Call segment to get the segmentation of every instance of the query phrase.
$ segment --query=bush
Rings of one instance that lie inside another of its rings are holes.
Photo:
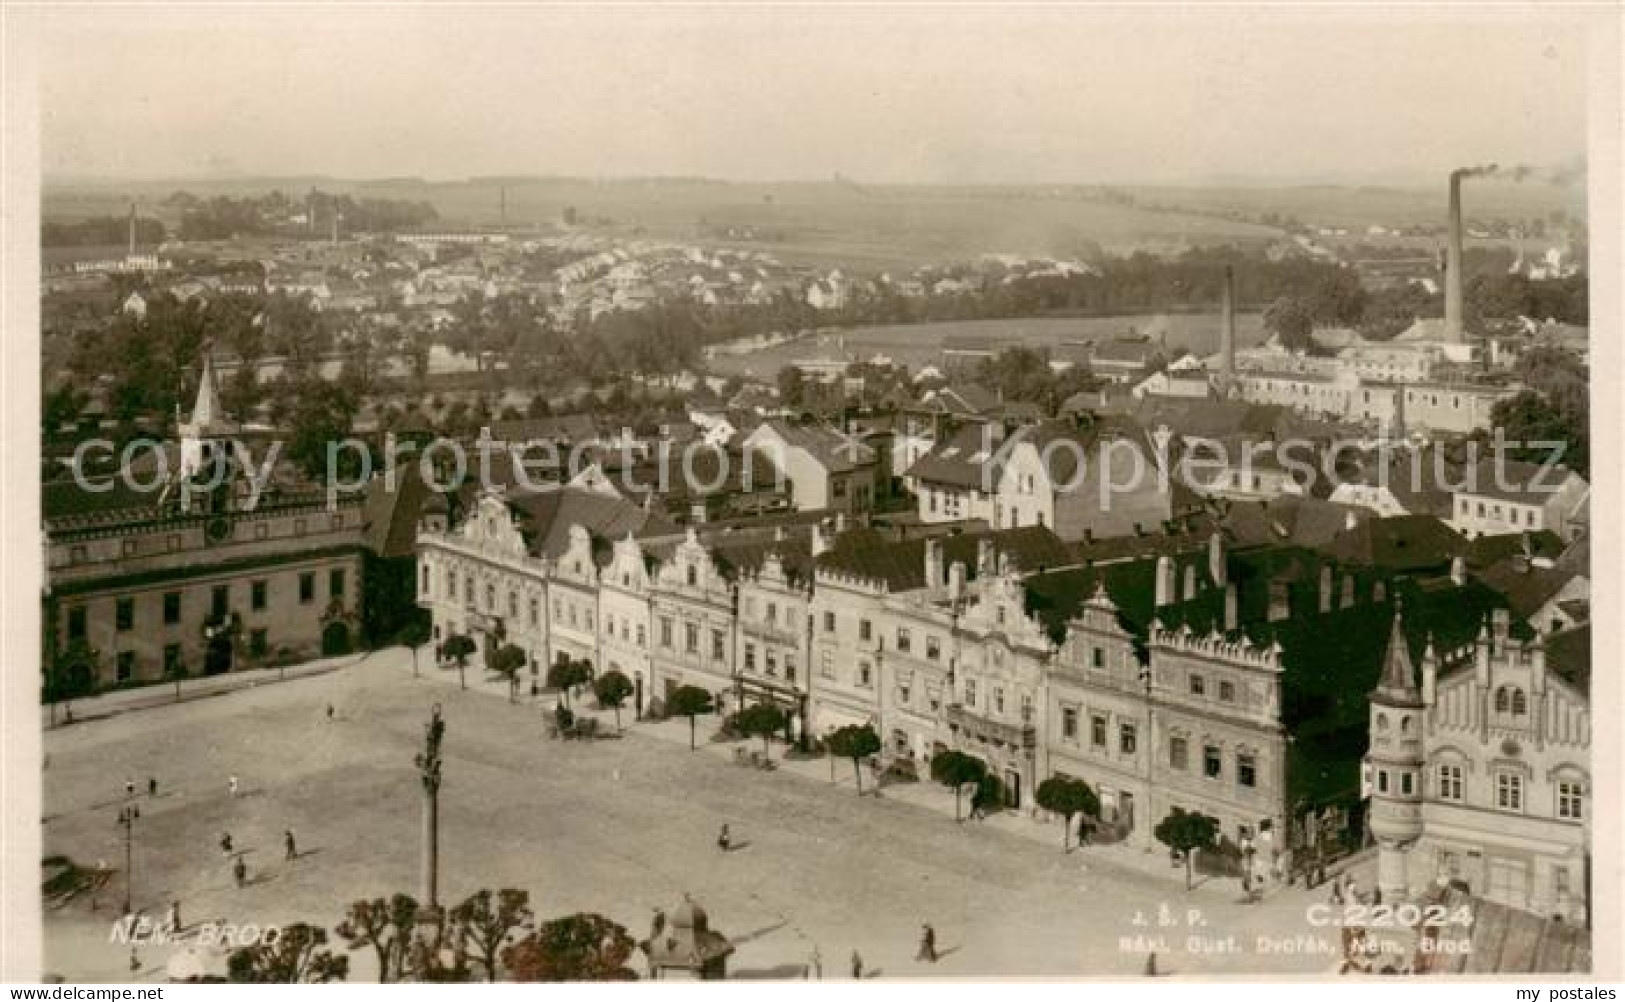
[[[566,706],[559,704],[555,709],[555,722],[560,732],[567,731],[574,726],[575,720],[575,714]]]

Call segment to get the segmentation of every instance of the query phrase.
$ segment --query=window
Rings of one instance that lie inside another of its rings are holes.
[[[1575,820],[1583,820],[1583,791],[1582,784],[1577,781],[1568,780],[1558,782],[1557,805],[1557,815],[1560,819]]]
[[[1522,812],[1522,776],[1513,773],[1501,772],[1496,775],[1496,806],[1502,810]]]
[[[179,623],[181,619],[181,604],[182,598],[180,592],[170,592],[164,594],[162,602],[163,610],[163,622],[167,625],[174,625]]]
[[[1388,772],[1380,769],[1377,773],[1377,790],[1381,793],[1387,793],[1389,789]]]
[[[1137,734],[1135,725],[1130,723],[1122,723],[1120,727],[1119,741],[1120,753],[1126,755],[1135,755],[1137,744]]]
[[[794,656],[786,652],[784,659],[785,679],[792,684],[796,681],[796,668]]]
[[[1221,701],[1226,702],[1233,702],[1235,697],[1235,692],[1233,683],[1229,681],[1221,680],[1218,687],[1218,696]]]
[[[691,654],[697,654],[699,649],[699,629],[696,623],[685,623],[685,652]]]
[[[300,573],[299,580],[299,601],[303,604],[308,604],[314,600],[314,574],[310,572]],[[452,592],[455,596],[455,586],[453,582]]]
[[[1412,772],[1407,771],[1400,774],[1401,795],[1411,795],[1414,791],[1413,783],[1414,783]]]
[[[673,620],[669,617],[661,617],[660,622],[660,638],[661,646],[667,649],[671,649],[673,645]]]
[[[116,628],[120,631],[128,631],[134,628],[134,600],[130,598],[121,598],[116,601]]]
[[[1062,730],[1063,738],[1070,741],[1075,741],[1077,737],[1078,725],[1078,711],[1072,707],[1063,707],[1062,712]]]
[[[430,593],[431,587],[431,569],[426,564],[421,568],[420,579],[420,593],[426,596]]]
[[[636,627],[636,643],[641,648],[645,646],[647,641],[646,632],[646,626],[640,622]]]
[[[1511,711],[1514,716],[1521,716],[1527,714],[1527,700],[1524,690],[1520,688],[1513,690],[1511,704]]]
[[[496,592],[494,584],[487,583],[485,587],[484,602],[485,609],[489,612],[496,612]],[[330,588],[330,593],[336,597],[336,593]]]
[[[251,609],[255,611],[263,611],[267,605],[267,582],[263,580],[251,582]]]
[[[1459,802],[1463,795],[1463,785],[1462,770],[1459,765],[1447,764],[1441,764],[1437,771],[1437,792],[1440,799]]]
[[[1171,768],[1182,770],[1187,769],[1188,755],[1188,743],[1186,738],[1181,736],[1172,736],[1169,743],[1169,763]]]
[[[1189,690],[1191,695],[1200,696],[1205,695],[1205,681],[1202,675],[1193,673],[1189,677]]]
[[[1251,788],[1256,787],[1256,760],[1254,755],[1250,753],[1237,753],[1237,781],[1240,786]]]
[[[1099,670],[1105,668],[1105,653],[1103,649],[1098,647],[1093,647],[1091,650],[1091,664],[1094,669]]]
[[[846,489],[847,485],[845,479],[832,479],[831,484],[833,497],[838,498],[844,498],[846,495]]]
[[[252,657],[260,658],[265,656],[268,649],[267,630],[263,628],[251,630],[250,637],[249,652]]]
[[[994,708],[995,712],[1002,715],[1005,708],[1004,695],[1004,691],[1002,687],[997,687],[993,688]]]
[[[464,591],[465,601],[469,607],[472,607],[476,599],[473,575],[464,574]]]
[[[872,669],[870,664],[866,661],[860,661],[858,668],[858,686],[868,688],[872,686]]]
[[[870,621],[866,619],[860,619],[859,630],[859,637],[861,641],[866,642],[870,641],[872,637],[872,625]]]
[[[164,647],[163,655],[164,659],[164,672],[167,677],[173,677],[182,674],[181,644],[169,644]]]
[[[1219,747],[1211,745],[1206,745],[1203,750],[1204,754],[1204,775],[1208,778],[1218,778],[1222,772],[1222,761]]]
[[[756,662],[755,655],[755,647],[754,643],[747,642],[744,646],[743,653],[743,668],[747,671],[754,671]]]
[[[826,650],[822,652],[820,662],[820,673],[822,677],[829,678],[835,678],[832,655],[830,651]]]
[[[691,564],[686,567],[686,581],[689,586],[697,586],[697,567]]]
[[[909,631],[905,628],[899,627],[897,633],[897,648],[900,652],[909,653],[911,648],[911,639]]]
[[[540,604],[537,598],[531,597],[528,602],[528,610],[529,622],[532,627],[539,625],[539,612]]]
[[[778,618],[777,611],[777,606],[775,602],[768,602],[766,605],[765,618],[768,623],[772,624],[776,623]]]
[[[70,640],[81,640],[85,638],[87,617],[85,608],[81,606],[72,608],[68,611],[68,620],[67,631]]]
[[[975,708],[977,704],[977,688],[975,679],[967,679],[965,682],[965,703],[967,707]]]
[[[211,610],[213,618],[222,619],[227,616],[229,609],[229,586],[219,585],[212,588],[211,601]]]
[[[446,585],[448,598],[455,600],[457,596],[457,580],[456,573],[449,569],[446,572]]]
[[[1095,747],[1104,749],[1107,745],[1107,719],[1101,715],[1091,715],[1091,744]]]
[[[116,661],[116,681],[120,683],[126,682],[133,678],[136,662],[136,654],[131,651],[123,651],[118,653]]]
[[[1497,689],[1494,696],[1495,711],[1498,713],[1507,713],[1509,710],[1509,690],[1504,686]]]
[[[831,633],[836,630],[836,617],[834,611],[826,611],[824,614],[824,631]]]
[[[723,660],[725,657],[725,636],[723,631],[719,629],[712,629],[711,634],[712,643],[711,646],[711,655],[713,660]]]
[[[519,616],[519,605],[517,593],[511,590],[508,594],[508,614],[510,619],[517,620]]]
[[[906,683],[899,683],[896,690],[896,697],[898,704],[906,706],[910,702],[911,692],[910,686]]]
[[[934,636],[928,636],[926,639],[926,657],[930,660],[939,660],[940,656],[940,641]]]

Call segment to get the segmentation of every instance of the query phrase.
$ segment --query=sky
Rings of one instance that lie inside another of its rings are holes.
[[[1586,35],[1571,13],[1518,9],[1088,8],[899,6],[289,7],[48,7],[37,13],[41,167],[45,175],[174,176],[223,173],[448,179],[495,174],[595,176],[699,175],[737,180],[812,180],[839,173],[869,183],[1142,183],[1240,179],[1304,181],[1440,171],[1471,162],[1573,164],[1586,150]]]

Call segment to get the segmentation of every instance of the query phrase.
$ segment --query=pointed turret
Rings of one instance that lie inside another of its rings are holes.
[[[218,386],[212,359],[212,353],[206,346],[197,396],[192,410],[191,423],[194,428],[207,428],[223,417],[218,397]]]
[[[1396,601],[1390,634],[1384,658],[1383,668],[1378,687],[1372,698],[1374,702],[1382,702],[1395,706],[1412,706],[1421,704],[1421,693],[1417,687],[1414,668],[1403,628],[1403,614],[1400,602]]]

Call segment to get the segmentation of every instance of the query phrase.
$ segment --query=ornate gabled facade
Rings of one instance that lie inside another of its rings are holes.
[[[718,703],[726,708],[734,686],[735,597],[733,587],[701,541],[693,527],[659,569],[651,585],[651,619],[653,628],[652,671],[658,698],[664,701],[680,686],[693,685],[713,693]]]
[[[598,647],[599,591],[600,576],[591,533],[584,526],[572,525],[569,529],[567,545],[563,553],[549,564],[547,578],[550,603],[549,662],[588,660],[596,670],[600,662]]]
[[[793,733],[798,737],[806,732],[808,725],[813,618],[811,581],[793,577],[780,553],[769,551],[758,568],[744,570],[737,582],[739,608],[735,646],[738,653],[738,695],[742,704],[765,700],[780,706],[791,716]]]
[[[652,688],[653,669],[650,646],[651,626],[650,601],[652,582],[647,556],[641,544],[629,532],[614,544],[608,564],[601,570],[599,592],[600,634],[599,655],[603,669],[621,672],[633,682],[633,711],[641,716]]]
[[[495,492],[482,495],[460,525],[449,532],[422,532],[418,542],[418,603],[431,611],[431,635],[436,645],[455,634],[469,636],[481,655],[497,633],[527,652],[533,676],[549,655],[549,621],[543,582],[547,575],[547,561],[531,554],[507,504]]]
[[[1581,652],[1582,665],[1557,671],[1548,653],[1562,643],[1562,634],[1524,639],[1514,634],[1509,616],[1499,609],[1474,643],[1457,657],[1442,659],[1430,647],[1423,661],[1419,699],[1420,757],[1426,771],[1419,783],[1420,830],[1413,844],[1395,864],[1394,881],[1416,891],[1440,879],[1464,883],[1473,894],[1507,905],[1576,924],[1588,919],[1589,823],[1592,796],[1588,649]],[[1373,749],[1377,748],[1381,727],[1374,717]]]

